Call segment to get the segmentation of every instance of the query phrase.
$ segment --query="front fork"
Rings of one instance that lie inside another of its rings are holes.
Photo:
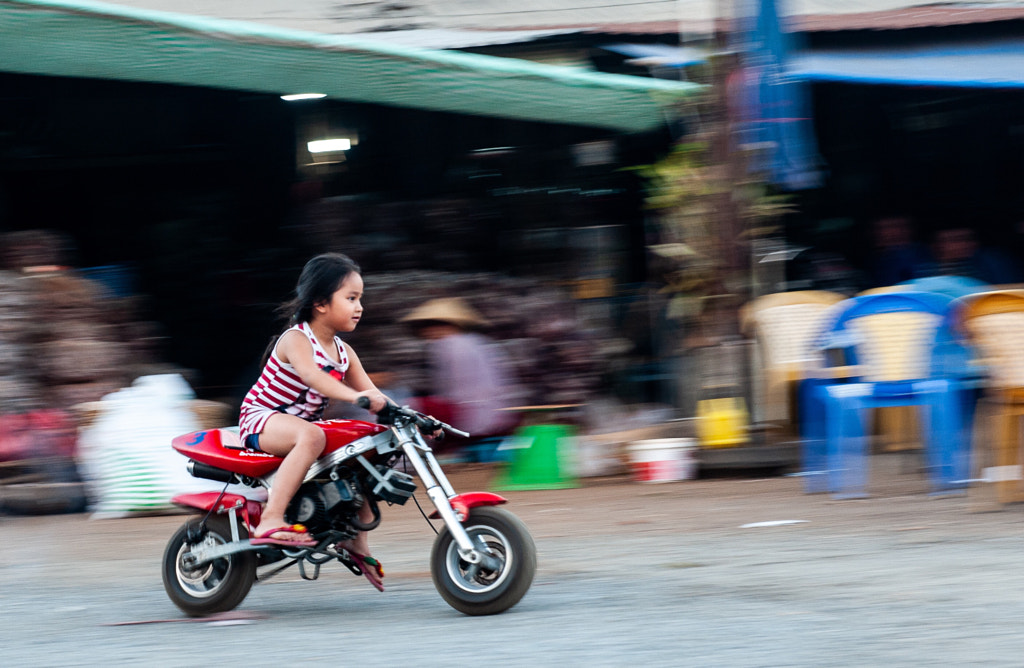
[[[395,430],[400,440],[401,448],[424,484],[426,492],[451,534],[458,547],[460,558],[471,564],[478,564],[485,569],[493,571],[499,570],[501,566],[499,559],[489,552],[483,544],[475,543],[466,531],[461,522],[468,518],[459,516],[453,508],[449,499],[455,496],[455,492],[440,466],[434,454],[426,444]]]

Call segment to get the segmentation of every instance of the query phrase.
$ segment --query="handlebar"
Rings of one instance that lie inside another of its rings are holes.
[[[469,433],[457,429],[447,424],[418,412],[406,406],[399,406],[389,402],[377,415],[379,424],[394,424],[398,419],[403,418],[411,420],[423,434],[433,434],[439,430],[464,437],[470,437]],[[365,396],[359,396],[355,403],[359,408],[369,409],[371,404],[369,398]]]

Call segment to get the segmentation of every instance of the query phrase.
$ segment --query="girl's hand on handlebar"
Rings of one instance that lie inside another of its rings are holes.
[[[443,439],[446,433],[437,419],[430,415],[424,415],[423,417],[429,422],[420,426],[421,433],[438,441]]]
[[[375,414],[384,409],[388,402],[387,398],[378,390],[369,390],[358,393],[356,400],[352,403],[366,409]]]

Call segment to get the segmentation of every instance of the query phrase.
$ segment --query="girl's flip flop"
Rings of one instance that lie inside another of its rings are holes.
[[[382,566],[377,559],[369,555],[361,555],[351,551],[347,551],[349,556],[369,582],[373,586],[381,592],[385,590],[382,580],[384,573]]]
[[[250,540],[250,544],[257,545],[275,545],[291,547],[311,547],[316,545],[317,541],[309,537],[304,526],[300,525],[289,525],[279,527],[266,531]],[[277,533],[287,533],[292,534],[296,538],[273,538],[272,536]],[[306,536],[306,538],[299,538],[302,536]]]

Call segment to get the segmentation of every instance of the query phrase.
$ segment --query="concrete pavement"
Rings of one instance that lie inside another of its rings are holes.
[[[470,618],[451,610],[434,591],[427,568],[433,534],[413,505],[385,509],[385,520],[371,540],[387,571],[388,592],[380,594],[339,566],[326,566],[319,582],[304,582],[293,570],[255,587],[233,620],[187,622],[163,593],[159,571],[163,546],[184,516],[91,520],[85,515],[0,518],[0,638],[5,666],[113,665],[193,666],[202,663],[245,666],[328,661],[367,666],[499,663],[504,665],[681,666],[874,666],[962,665],[1021,666],[1024,646],[1024,505],[978,514],[966,497],[929,497],[922,476],[884,465],[874,474],[871,499],[839,502],[802,493],[799,478],[715,479],[642,486],[622,478],[589,481],[580,489],[506,493],[512,509],[529,525],[538,545],[539,567],[533,588],[516,608],[496,617]],[[487,488],[489,467],[463,465],[452,472],[459,491]]]

